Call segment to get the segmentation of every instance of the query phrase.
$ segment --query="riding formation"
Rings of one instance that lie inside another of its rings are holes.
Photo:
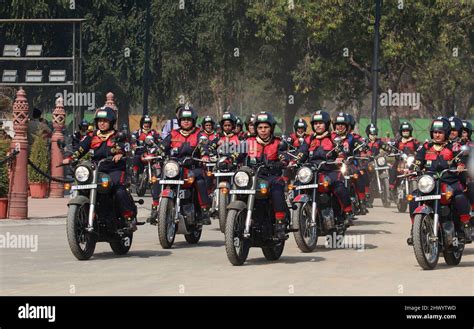
[[[368,214],[376,198],[380,198],[383,207],[388,208],[394,203],[401,214],[407,212],[412,225],[406,243],[413,248],[416,259],[423,269],[434,269],[441,254],[449,266],[460,263],[465,246],[472,241],[471,213],[474,209],[474,182],[466,170],[470,157],[472,122],[453,117],[436,117],[429,126],[430,139],[421,143],[413,137],[413,126],[408,122],[401,122],[398,136],[395,140],[381,139],[376,125],[368,124],[363,137],[354,131],[356,122],[351,114],[340,112],[333,118],[323,109],[314,112],[307,121],[301,117],[294,122],[294,131],[288,136],[277,136],[275,130],[277,123],[271,112],[261,111],[242,120],[232,113],[226,111],[218,120],[206,115],[198,124],[198,114],[190,104],[176,107],[176,117],[168,121],[161,132],[154,130],[151,116],[142,116],[139,130],[129,133],[127,125],[116,129],[116,113],[111,107],[103,107],[96,111],[93,128],[83,120],[74,136],[73,154],[62,163],[73,168],[74,180],[67,221],[67,236],[72,253],[80,260],[90,259],[98,242],[108,242],[115,253],[120,255],[129,252],[136,227],[148,223],[157,227],[158,240],[163,248],[172,248],[176,234],[183,234],[189,244],[199,243],[205,225],[217,220],[225,241],[225,249],[229,262],[234,265],[245,264],[251,247],[261,248],[266,260],[278,260],[283,253],[285,244],[291,233],[302,253],[316,250],[318,238],[330,235],[344,236],[349,228],[357,223],[357,217]],[[134,201],[132,191],[140,197],[151,191],[151,213],[145,222],[138,222],[136,203],[143,204],[143,200]]]

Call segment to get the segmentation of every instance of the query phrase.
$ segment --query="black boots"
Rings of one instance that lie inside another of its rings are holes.
[[[157,224],[157,220],[158,212],[157,207],[159,206],[152,206],[151,211],[150,217],[147,218],[146,222],[151,223],[149,224],[155,225]]]

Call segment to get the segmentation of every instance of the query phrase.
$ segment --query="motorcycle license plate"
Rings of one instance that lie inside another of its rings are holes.
[[[308,184],[310,185],[306,185],[296,186],[295,188],[296,190],[309,189],[318,188],[318,184]]]
[[[230,194],[255,194],[255,191],[253,190],[230,190]]]
[[[234,175],[234,173],[214,173],[214,176],[217,177],[229,177]]]
[[[441,195],[427,195],[429,196],[423,196],[417,197],[416,196],[415,201],[419,202],[417,201],[421,201],[434,200],[441,199]]]
[[[75,185],[71,186],[71,190],[79,190],[90,189],[97,188],[97,184],[89,184],[85,185]]]
[[[375,169],[379,171],[382,170],[386,170],[391,169],[387,166],[383,166],[385,167],[379,167]]]
[[[159,183],[163,185],[165,184],[176,185],[184,184],[184,180],[160,180]]]

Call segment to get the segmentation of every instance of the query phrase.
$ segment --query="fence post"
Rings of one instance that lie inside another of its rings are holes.
[[[53,135],[51,139],[51,176],[59,179],[63,179],[64,173],[64,168],[62,167],[57,168],[56,166],[62,163],[63,159],[63,155],[60,148],[58,147],[57,142],[64,140],[63,129],[65,125],[65,120],[66,116],[63,103],[63,99],[64,98],[60,97],[56,99],[55,107],[52,118],[53,123],[54,131]],[[64,195],[64,191],[63,184],[55,181],[51,181],[51,186],[50,197],[55,198],[62,198]]]

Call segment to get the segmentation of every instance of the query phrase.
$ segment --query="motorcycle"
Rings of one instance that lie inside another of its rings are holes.
[[[293,200],[292,213],[292,227],[294,230],[294,235],[298,248],[303,252],[311,252],[315,250],[319,236],[331,235],[335,233],[338,235],[344,235],[347,228],[344,222],[343,215],[336,197],[332,193],[329,189],[330,183],[329,177],[320,172],[321,166],[336,164],[336,162],[331,162],[323,161],[318,164],[306,163],[299,168],[296,174],[296,185],[293,189],[298,193]]]
[[[186,157],[182,160],[173,157],[173,153],[163,164],[161,177],[158,181],[161,186],[160,200],[158,208],[157,225],[159,242],[163,248],[167,249],[171,248],[174,242],[176,234],[184,234],[186,241],[190,244],[197,244],[201,238],[202,230],[202,225],[200,221],[202,217],[201,207],[199,205],[197,191],[193,186],[195,178],[193,171],[196,162],[201,163],[205,161],[192,157],[197,146],[190,157]],[[201,137],[199,143],[204,143],[207,138]]]
[[[369,199],[369,203],[373,204],[374,199],[377,195],[382,201],[383,208],[389,208],[391,203],[390,198],[389,173],[389,166],[387,163],[387,158],[383,155],[379,155],[370,157],[371,162],[369,165],[369,175],[371,175],[370,184],[370,189],[371,193]]]
[[[147,190],[157,181],[157,177],[159,177],[161,172],[159,163],[157,163],[157,160],[162,158],[155,155],[158,151],[158,147],[155,143],[154,136],[146,136],[145,143],[144,147],[145,151],[141,156],[141,160],[144,165],[143,173],[139,177],[138,182],[136,186],[136,194],[140,197],[144,196]]]
[[[453,192],[448,188],[446,192],[441,192],[441,180],[446,173],[455,173],[458,171],[451,169],[446,169],[440,172],[425,172],[418,180],[417,186],[419,193],[414,199],[419,205],[414,212],[413,237],[413,246],[416,259],[419,265],[425,270],[431,270],[435,268],[438,262],[441,251],[447,265],[457,265],[460,263],[466,242],[464,232],[461,228],[461,223],[458,216],[455,204],[451,199]],[[463,149],[460,153],[467,153],[469,150]]]
[[[367,160],[370,158],[365,157],[349,156],[344,162],[341,168],[341,172],[344,176],[344,184],[347,189],[349,193],[354,214],[357,215],[365,215],[367,212],[363,212],[363,208],[361,204],[364,200],[360,200],[357,192],[356,191],[356,182],[359,178],[360,172],[354,164],[354,161],[359,160]]]
[[[214,162],[206,164],[208,168],[207,175],[215,177],[215,185],[216,187],[213,192],[212,199],[213,200],[211,210],[213,215],[218,218],[220,231],[225,234],[225,226],[227,214],[227,207],[230,201],[230,197],[229,192],[231,188],[232,181],[231,177],[234,177],[235,163],[230,166],[225,165],[226,161],[231,157],[221,154],[219,158],[211,159]]]
[[[134,230],[136,230],[127,219],[122,217],[116,209],[114,199],[111,195],[111,180],[109,175],[100,171],[101,164],[109,161],[113,161],[111,156],[95,163],[87,160],[74,165],[74,177],[76,184],[71,186],[72,198],[68,203],[68,210],[66,226],[68,243],[72,253],[79,260],[86,260],[91,258],[94,252],[97,242],[108,242],[111,248],[116,255],[123,255],[129,252],[132,243]],[[141,199],[134,203],[142,204],[145,202]],[[138,225],[143,223],[135,223]]]
[[[404,153],[398,153],[393,156],[400,156],[401,160],[398,165],[397,172],[403,174],[397,175],[397,184],[395,193],[396,199],[397,208],[400,213],[406,212],[408,204],[407,196],[411,194],[416,188],[417,181],[416,180],[416,176],[413,172],[409,172],[408,169],[413,163],[415,159],[415,155],[408,155]]]
[[[225,230],[225,242],[226,252],[228,259],[232,265],[243,265],[247,259],[249,251],[251,247],[260,247],[266,259],[271,261],[278,260],[283,252],[287,235],[284,240],[276,238],[274,231],[275,214],[271,205],[271,197],[269,194],[269,182],[262,178],[259,178],[259,174],[263,168],[267,168],[278,167],[278,165],[271,165],[267,163],[258,166],[254,169],[246,166],[241,167],[235,174],[233,178],[234,187],[230,192],[232,198],[227,208],[227,216]]]

